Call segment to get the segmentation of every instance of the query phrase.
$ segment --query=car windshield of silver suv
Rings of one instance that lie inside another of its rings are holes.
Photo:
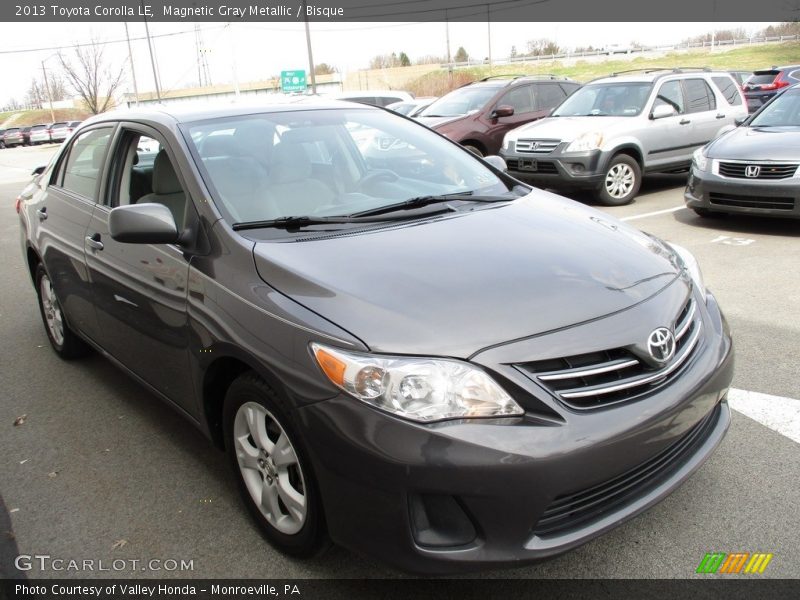
[[[578,116],[635,116],[641,113],[647,100],[652,84],[648,83],[614,83],[610,84],[588,85],[580,89],[570,96],[552,113],[551,117]]]

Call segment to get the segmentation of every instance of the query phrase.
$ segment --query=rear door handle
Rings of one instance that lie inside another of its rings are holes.
[[[86,240],[87,245],[96,250],[101,250],[104,248],[104,244],[99,240],[101,239],[100,234],[97,233],[91,236],[86,236],[85,240]]]
[[[36,211],[36,215],[37,214],[40,221],[43,221],[47,219],[47,211],[46,207],[42,207]]]
[[[715,118],[718,119],[723,119],[727,115],[719,113],[721,114],[717,114]]]
[[[682,119],[679,123],[680,125],[684,125],[692,123],[691,122],[691,121],[687,119]]]

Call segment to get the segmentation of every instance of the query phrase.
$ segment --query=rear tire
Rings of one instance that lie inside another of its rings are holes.
[[[626,154],[617,154],[609,163],[596,194],[597,201],[606,206],[620,206],[628,204],[636,197],[641,185],[641,169],[637,161],[632,157]]]
[[[36,266],[35,279],[40,311],[48,338],[53,349],[60,358],[68,360],[81,357],[86,355],[90,349],[86,343],[74,333],[67,323],[59,301],[56,296],[52,283],[41,263]]]
[[[240,376],[231,384],[226,395],[223,411],[223,427],[225,446],[230,467],[234,473],[242,499],[265,538],[281,552],[299,558],[307,558],[320,554],[329,544],[319,492],[307,453],[291,419],[289,407],[265,381],[250,371]]]

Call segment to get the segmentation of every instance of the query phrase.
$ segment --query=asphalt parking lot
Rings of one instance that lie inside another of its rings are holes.
[[[14,536],[6,536],[0,564],[8,578],[14,541],[20,554],[69,559],[130,560],[192,561],[192,571],[133,569],[120,572],[95,572],[97,576],[284,578],[361,578],[405,576],[369,559],[335,547],[308,563],[290,560],[272,550],[249,522],[221,455],[189,424],[98,355],[78,362],[61,362],[49,347],[19,246],[18,219],[12,205],[31,168],[48,160],[55,146],[0,150],[0,331],[4,347],[0,355],[0,491]],[[767,552],[775,555],[762,577],[795,578],[800,558],[797,534],[800,529],[800,399],[797,352],[800,347],[800,222],[730,217],[704,220],[682,206],[683,176],[661,176],[647,181],[639,198],[629,206],[603,210],[640,228],[688,248],[698,257],[708,286],[717,297],[733,328],[737,349],[734,418],[729,434],[710,460],[689,481],[658,506],[607,535],[557,559],[540,564],[479,574],[483,578],[691,578],[706,552]],[[28,577],[76,577],[77,573],[42,569],[35,565]],[[13,425],[19,416],[26,415],[23,425]]]

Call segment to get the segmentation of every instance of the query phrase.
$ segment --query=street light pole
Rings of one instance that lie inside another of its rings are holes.
[[[55,122],[54,110],[53,107],[52,96],[49,85],[47,77],[44,59],[41,63],[44,79],[45,86],[48,98],[51,117],[51,122]]]
[[[144,21],[148,45],[151,61],[151,63],[156,91],[157,99],[160,104],[161,100],[161,93],[158,75],[155,60],[153,48],[146,16],[143,19]],[[142,7],[142,14],[144,14],[143,0],[139,0]]]
[[[306,0],[303,0],[302,5],[302,9],[304,14],[307,49],[308,54],[310,78],[311,78],[312,94],[316,95],[316,87],[315,70],[313,58],[310,34],[309,24],[307,16]]]
[[[138,105],[139,101],[138,90],[134,65],[131,45],[127,23],[128,22],[124,22],[125,31],[126,37],[129,56],[129,60],[130,64],[136,105]]]

